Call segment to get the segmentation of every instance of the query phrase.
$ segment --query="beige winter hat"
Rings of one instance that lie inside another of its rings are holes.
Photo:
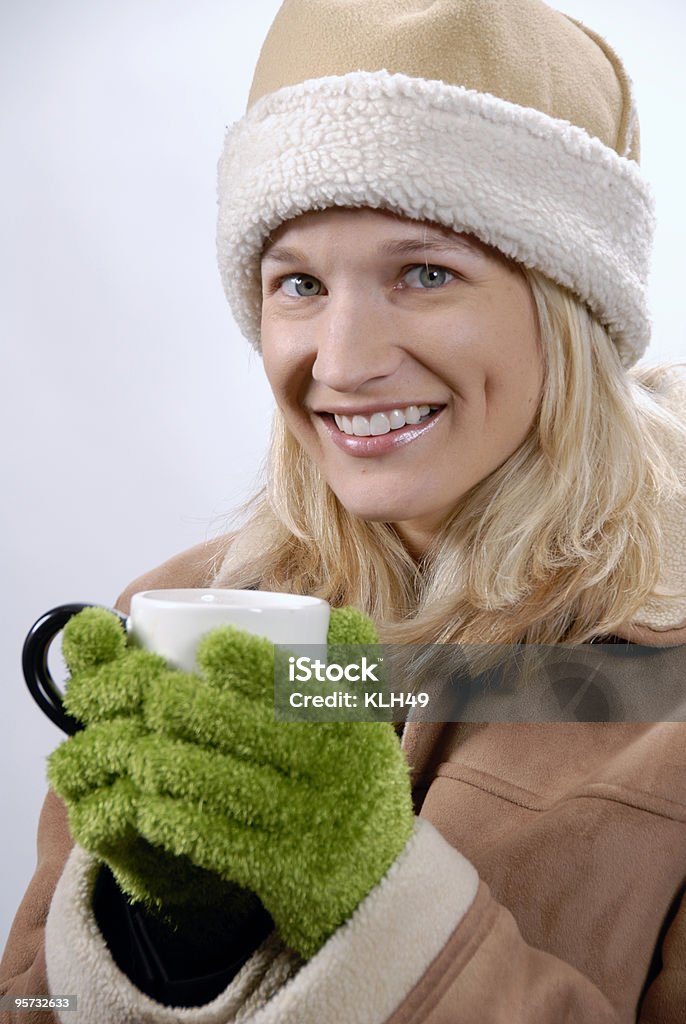
[[[471,234],[573,290],[608,328],[626,367],[641,357],[649,340],[646,288],[654,221],[651,193],[638,168],[638,123],[629,80],[618,57],[598,35],[536,0],[285,0],[262,47],[245,116],[229,130],[219,168],[218,260],[225,290],[242,333],[259,349],[261,294],[259,264],[265,241],[276,226],[304,212],[333,206],[382,208]]]

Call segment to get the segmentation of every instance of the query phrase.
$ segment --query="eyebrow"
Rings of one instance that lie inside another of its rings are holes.
[[[279,245],[275,245],[268,249],[262,256],[262,261],[269,261],[279,263],[306,262],[306,254],[300,250],[293,248]]]
[[[381,252],[385,255],[410,255],[419,249],[432,251],[476,255],[480,255],[480,249],[466,238],[458,235],[449,236],[437,235],[430,235],[421,239],[416,237],[388,242],[381,246]]]
[[[430,235],[425,238],[414,237],[386,242],[379,246],[379,254],[388,256],[411,255],[419,251],[440,252],[454,254],[483,255],[481,249],[468,239],[458,235],[450,236]],[[290,247],[276,244],[267,250],[261,260],[279,263],[288,263],[307,262],[308,256],[304,251]]]

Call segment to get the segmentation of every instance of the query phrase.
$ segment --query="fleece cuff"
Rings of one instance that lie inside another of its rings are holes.
[[[73,850],[54,896],[46,928],[46,957],[51,992],[78,993],[79,1010],[59,1018],[68,1024],[97,1020],[102,1024],[173,1024],[225,1024],[249,1021],[253,1024],[320,1024],[324,1020],[342,1020],[349,1024],[382,1024],[405,998],[441,950],[474,901],[479,883],[476,869],[427,822],[418,818],[410,841],[382,881],[370,893],[351,917],[305,965],[282,945],[275,934],[265,942],[223,993],[206,1006],[181,1009],[161,1006],[137,990],[115,964],[96,925],[91,904],[98,863],[80,847]]]

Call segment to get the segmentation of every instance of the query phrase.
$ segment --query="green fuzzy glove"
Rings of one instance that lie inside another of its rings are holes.
[[[168,910],[247,892],[256,894],[270,913],[284,941],[304,957],[311,957],[385,874],[406,843],[413,826],[408,769],[392,726],[387,723],[279,723],[274,720],[274,646],[232,626],[215,629],[202,640],[196,653],[201,675],[171,671],[158,656],[127,648],[119,621],[98,609],[86,609],[66,626],[63,648],[73,675],[67,690],[66,709],[89,726],[60,747],[50,758],[50,781],[67,804],[75,840],[109,864],[121,888],[133,898]],[[332,610],[328,642],[336,644],[377,643],[370,621],[353,609]],[[114,623],[122,639],[115,641]]]
[[[55,750],[48,760],[48,777],[53,788],[67,806],[71,832],[78,843],[110,867],[120,888],[135,903],[141,903],[172,926],[179,926],[186,932],[225,936],[227,920],[238,931],[260,907],[256,896],[181,857],[148,842],[137,827],[139,795],[129,771],[129,760],[137,756],[141,738],[150,734],[143,717],[143,701],[153,681],[175,677],[161,656],[128,646],[120,618],[102,608],[87,608],[70,620],[63,632],[62,651],[71,675],[64,701],[65,709],[87,727]]]

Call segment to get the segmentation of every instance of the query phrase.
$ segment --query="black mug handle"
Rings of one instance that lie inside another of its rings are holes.
[[[101,607],[90,603],[73,603],[58,606],[45,613],[36,621],[27,634],[23,647],[22,658],[23,674],[30,693],[43,712],[67,735],[72,735],[84,728],[83,724],[64,710],[63,703],[63,694],[51,676],[48,666],[48,651],[53,640],[72,617],[87,607]],[[114,610],[126,627],[127,618],[121,613]]]

